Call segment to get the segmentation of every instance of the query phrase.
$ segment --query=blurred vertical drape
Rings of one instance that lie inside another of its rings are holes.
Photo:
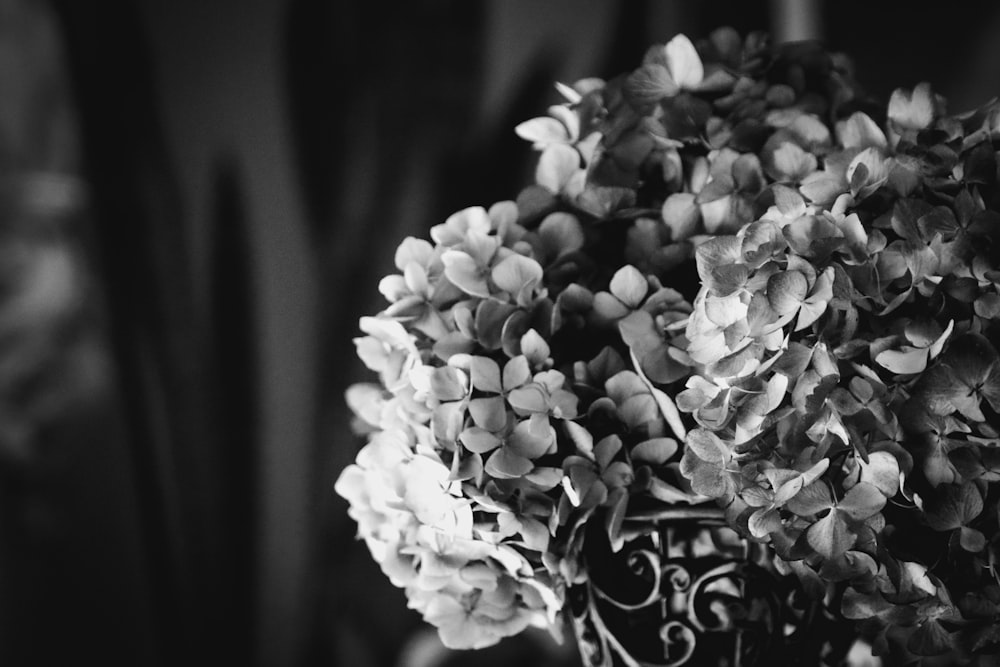
[[[71,92],[66,43],[51,5],[35,0],[0,0],[0,662],[9,665],[47,665],[75,663],[81,655],[101,656],[103,661],[119,664],[156,664],[156,645],[152,637],[151,556],[137,535],[143,513],[125,428],[123,396],[116,389],[108,337],[107,294],[101,286],[96,257],[96,228],[88,210],[88,189],[83,181],[77,99]]]
[[[103,0],[0,0],[0,664],[71,664],[93,656],[111,665],[442,665],[469,662],[468,656],[443,652],[370,560],[331,485],[361,444],[351,434],[342,391],[365,374],[351,343],[359,316],[381,308],[376,281],[391,270],[392,250],[405,235],[421,235],[456,209],[512,197],[531,176],[532,152],[511,129],[556,101],[552,81],[617,74],[639,61],[648,44],[681,32],[701,37],[722,24],[794,38],[817,32],[856,58],[860,79],[879,97],[925,78],[961,103],[982,101],[1000,91],[995,62],[998,10],[988,0],[970,0],[954,11],[923,15],[908,3],[642,0],[505,0],[375,3],[358,0]],[[474,656],[478,664],[565,664],[573,655],[534,636]]]

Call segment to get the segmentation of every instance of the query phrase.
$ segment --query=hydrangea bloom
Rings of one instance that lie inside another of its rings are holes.
[[[566,589],[588,576],[579,558],[588,524],[601,526],[614,550],[628,540],[625,518],[677,504],[718,503],[741,536],[771,545],[778,570],[797,575],[808,593],[841,601],[842,616],[867,622],[881,651],[892,645],[912,658],[950,651],[956,656],[999,648],[1000,580],[996,573],[1000,456],[1000,271],[999,104],[954,117],[926,84],[894,93],[886,109],[866,98],[853,82],[847,61],[808,44],[772,48],[764,37],[721,29],[697,46],[682,36],[650,49],[639,69],[607,82],[591,78],[558,89],[566,101],[515,130],[540,151],[535,181],[514,200],[462,210],[430,230],[431,241],[407,238],[396,252],[397,273],[380,282],[387,309],[361,321],[358,353],[380,382],[352,387],[347,397],[370,441],[337,483],[375,559],[450,646],[479,648],[536,623],[557,629]]]

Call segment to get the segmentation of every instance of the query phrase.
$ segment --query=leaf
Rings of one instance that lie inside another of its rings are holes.
[[[815,322],[826,310],[833,296],[833,286],[835,271],[832,267],[827,267],[815,282],[810,294],[802,304],[797,319],[794,330],[799,331]]]
[[[623,341],[629,348],[637,351],[637,355],[645,355],[647,352],[661,348],[663,344],[662,335],[658,329],[652,315],[645,310],[636,310],[620,320],[617,325]]]
[[[861,482],[852,487],[845,495],[843,499],[836,505],[837,510],[858,521],[866,519],[879,512],[886,505],[886,498],[877,487],[866,482]]]
[[[847,390],[841,387],[837,387],[831,393],[828,398],[829,403],[836,412],[843,416],[849,416],[854,415],[861,411],[864,407],[860,401]]]
[[[554,430],[550,424],[547,416],[536,414],[527,419],[522,421],[517,424],[507,439],[505,447],[514,453],[529,459],[535,459],[550,452],[555,446],[556,435]]]
[[[535,467],[531,472],[526,474],[524,478],[544,491],[550,490],[556,487],[561,482],[564,475],[561,468],[549,467]]]
[[[651,435],[658,435],[662,427],[661,415],[657,404],[652,395],[648,393],[631,396],[618,407],[618,416],[630,430],[649,429]]]
[[[880,592],[876,591],[862,593],[851,586],[844,592],[841,604],[841,612],[845,618],[856,620],[863,620],[880,616],[894,609],[895,605],[884,598]]]
[[[983,498],[974,483],[966,482],[960,485],[956,484],[943,484],[938,487],[933,495],[926,498],[924,507],[926,519],[931,528],[937,531],[946,531],[956,529],[968,524],[976,518],[983,510]]]
[[[949,320],[949,324],[937,339],[936,339],[928,346],[929,356],[933,360],[940,354],[947,340],[950,336],[954,328],[954,320]]]
[[[782,350],[779,357],[772,367],[774,371],[793,379],[798,379],[805,371],[811,362],[813,349],[801,343],[795,342],[791,342],[786,349]]]
[[[493,267],[492,276],[493,281],[500,289],[517,296],[525,288],[541,285],[543,277],[543,269],[535,260],[515,253],[503,260]]]
[[[896,597],[897,601],[910,602],[938,595],[938,589],[931,577],[926,565],[912,561],[899,561],[899,570],[891,574],[897,590]]]
[[[801,473],[801,477],[804,485],[810,485],[821,477],[828,469],[830,465],[830,458],[822,458],[805,472]]]
[[[875,188],[885,183],[888,178],[892,161],[884,156],[880,149],[868,148],[859,153],[848,166],[846,176],[851,185],[851,190],[856,199],[861,199],[867,196]]]
[[[671,241],[678,242],[689,238],[697,233],[701,222],[700,208],[695,200],[696,196],[691,193],[675,193],[668,196],[662,207],[662,219],[671,232]]]
[[[641,107],[658,103],[663,98],[677,94],[680,88],[664,65],[656,63],[648,63],[633,71],[624,81],[623,92],[629,103],[636,107]]]
[[[744,261],[751,266],[759,266],[786,248],[786,242],[778,224],[765,220],[751,223],[742,229],[741,252]],[[735,265],[731,268],[736,270],[743,269],[747,275],[743,276],[734,276],[734,287],[744,284],[749,276],[749,268],[744,265]]]
[[[485,397],[472,399],[469,403],[468,408],[474,422],[479,427],[495,433],[503,430],[507,423],[507,414],[505,401],[502,397],[496,396],[494,397]]]
[[[584,460],[577,457],[570,456],[564,460],[563,467],[565,475],[562,484],[574,506],[579,506],[581,501],[589,492],[591,487],[598,483],[602,486],[594,467]]]
[[[612,461],[603,472],[601,478],[604,483],[610,488],[616,488],[627,487],[635,481],[635,474],[631,466],[627,463],[623,461]]]
[[[495,478],[502,479],[510,479],[519,478],[530,472],[535,466],[530,460],[511,451],[508,447],[501,447],[493,452],[484,467],[486,473]]]
[[[378,384],[370,383],[355,383],[348,387],[345,393],[345,399],[352,412],[358,417],[372,427],[377,427],[381,420],[383,401],[384,387]]]
[[[806,533],[808,543],[816,552],[827,558],[835,558],[849,549],[856,542],[856,534],[850,530],[839,511],[831,510],[827,515],[809,527]]]
[[[766,538],[770,533],[781,529],[781,522],[780,513],[775,508],[761,508],[751,514],[748,521],[748,528],[752,536],[759,539]]]
[[[798,271],[783,271],[772,275],[767,281],[767,296],[770,307],[781,317],[795,312],[805,298],[809,287],[806,277]]]
[[[550,256],[557,257],[580,249],[584,243],[584,235],[582,227],[576,216],[563,212],[556,212],[548,215],[542,222],[538,229],[538,233],[545,249]]]
[[[798,191],[812,202],[821,205],[831,204],[839,195],[847,191],[849,187],[845,175],[824,171],[816,171],[803,178]]]
[[[634,350],[630,350],[631,359],[639,377],[651,394],[661,415],[676,437],[682,441],[686,438],[687,432],[675,402],[664,392],[655,386],[644,373],[642,366],[636,358]]]
[[[806,258],[813,258],[823,256],[841,244],[843,240],[840,232],[834,223],[822,217],[814,215],[808,215],[799,218],[785,226],[782,231],[790,247],[798,254]]]
[[[678,444],[675,439],[662,437],[648,440],[642,442],[633,447],[630,453],[632,460],[647,463],[658,466],[663,464],[675,454],[678,448]]]
[[[584,211],[602,219],[620,208],[625,208],[635,203],[635,191],[628,187],[604,186],[589,183],[577,199],[577,205]]]
[[[490,296],[485,272],[470,255],[462,251],[454,250],[449,250],[443,253],[442,258],[445,268],[445,276],[455,285],[471,296],[486,297]]]
[[[701,205],[710,204],[724,199],[733,193],[734,188],[734,184],[731,178],[726,174],[722,174],[713,176],[698,193],[696,198],[696,202]],[[703,216],[707,210],[702,205]]]
[[[479,454],[483,454],[492,451],[501,445],[502,441],[495,435],[489,431],[479,427],[471,427],[466,429],[459,435],[459,439],[466,448],[470,451]]]
[[[831,582],[840,582],[863,577],[870,577],[878,572],[879,567],[874,558],[863,552],[854,550],[850,550],[837,557],[824,561],[820,570],[820,576],[825,580]]]
[[[706,287],[714,287],[713,276],[713,270],[718,267],[733,264],[738,264],[741,260],[742,244],[737,236],[718,236],[710,239],[698,245],[695,252],[696,262],[699,277]]]
[[[610,284],[610,290],[612,294],[627,306],[634,309],[640,307],[648,292],[648,282],[641,272],[631,265],[626,265],[617,271],[612,278]]]
[[[580,155],[573,147],[563,144],[551,144],[542,152],[536,167],[535,177],[538,184],[556,195],[561,192],[570,180],[580,169]]]
[[[963,550],[973,553],[980,553],[986,546],[986,537],[978,530],[963,525],[959,530],[959,542]]]
[[[629,398],[638,394],[643,394],[648,393],[647,385],[642,380],[635,372],[627,370],[622,370],[617,373],[604,382],[605,391],[609,398],[617,405],[621,405]]]
[[[681,462],[681,472],[691,483],[692,489],[697,493],[712,498],[731,498],[735,491],[735,484],[730,474],[719,463],[707,461],[700,458],[690,449],[685,449]]]
[[[687,434],[685,445],[693,454],[704,461],[724,465],[731,459],[732,453],[727,445],[715,434],[705,429],[699,428],[691,431]]]
[[[736,192],[750,194],[757,194],[764,188],[765,182],[759,158],[751,153],[741,155],[732,163],[732,176]]]
[[[930,126],[934,119],[934,104],[930,84],[925,81],[916,86],[912,92],[899,88],[894,90],[890,99],[887,113],[889,120],[905,129],[916,130],[921,130]]]
[[[593,435],[584,426],[572,421],[567,420],[563,422],[565,430],[576,447],[577,452],[594,461],[594,448]]]
[[[456,455],[453,459],[451,472],[448,479],[451,481],[456,481],[477,480],[477,484],[481,479],[484,469],[482,457],[478,454],[472,454],[468,456],[462,457]]]
[[[553,117],[543,116],[524,121],[515,127],[515,133],[521,138],[534,143],[536,147],[544,147],[550,144],[567,143],[570,139],[567,128],[563,123]]]
[[[604,504],[607,500],[609,494],[607,486],[599,480],[595,480],[591,485],[581,499],[580,504],[581,511],[587,516],[586,511],[591,508],[595,508]]]
[[[434,226],[430,231],[431,238],[440,245],[452,246],[462,243],[470,232],[477,232],[484,235],[489,234],[492,224],[485,209],[480,206],[471,206],[454,213],[447,218],[444,224]]]
[[[781,214],[787,218],[797,218],[806,215],[807,211],[804,200],[800,194],[790,187],[779,184],[772,185],[772,188],[775,200],[775,204]]]
[[[630,311],[629,307],[617,298],[608,292],[601,292],[595,293],[593,301],[593,312],[605,321],[613,321],[618,320],[628,315]]]
[[[604,469],[608,467],[613,459],[622,448],[622,440],[616,435],[608,435],[597,443],[594,448],[594,455],[599,468]]]
[[[833,500],[828,486],[824,482],[817,481],[806,486],[797,494],[786,503],[786,508],[801,517],[807,517],[833,507]]]
[[[742,296],[738,291],[726,296],[717,296],[707,295],[705,299],[705,315],[710,322],[723,329],[746,319],[748,312],[749,305],[743,301]]]
[[[749,507],[758,508],[764,508],[772,506],[774,494],[769,490],[759,486],[751,486],[743,488],[740,492],[740,497]]]
[[[826,399],[837,384],[839,379],[836,375],[820,376],[814,369],[808,369],[797,380],[792,392],[792,404],[797,412],[802,415],[813,416],[819,415],[824,406]]]
[[[534,329],[530,329],[521,337],[520,344],[520,349],[522,354],[527,358],[531,365],[538,366],[544,365],[549,359],[551,352],[549,345],[541,335]]]
[[[815,156],[805,151],[795,143],[790,141],[785,141],[769,155],[765,154],[765,168],[770,176],[777,181],[790,181],[799,182],[817,169],[818,164]]]
[[[459,369],[448,366],[443,366],[434,369],[430,378],[430,388],[434,397],[441,401],[450,401],[459,400],[468,395],[464,380],[464,375]]]
[[[476,337],[480,343],[486,350],[491,351],[500,348],[503,325],[506,321],[518,309],[514,305],[491,299],[486,299],[477,304],[475,316],[475,331]]]
[[[1000,356],[987,338],[978,334],[965,334],[954,339],[947,353],[941,357],[941,363],[947,366],[954,381],[950,398],[957,398],[955,394],[975,395],[977,403],[980,396],[988,400],[994,410],[1000,410]]]
[[[773,504],[779,507],[784,505],[790,500],[797,495],[806,484],[801,474],[796,476],[782,483],[775,488],[773,500]]]
[[[1000,294],[990,292],[977,297],[974,303],[974,309],[977,316],[987,320],[1000,319]]]
[[[883,148],[887,146],[887,141],[884,133],[869,116],[859,111],[851,115],[848,119],[838,122],[836,126],[836,133],[840,144],[845,148],[859,148],[878,147]]]
[[[951,651],[953,647],[951,636],[940,623],[932,619],[926,619],[910,636],[905,647],[915,655],[926,656],[940,655]]]
[[[678,488],[655,476],[651,478],[648,493],[654,498],[662,502],[671,504],[684,503],[690,503],[696,501],[697,497]]]
[[[527,385],[511,390],[507,398],[509,404],[519,416],[524,416],[536,413],[547,414],[549,409],[546,392],[539,385],[532,383]]]
[[[434,408],[434,413],[431,419],[431,429],[439,444],[454,443],[462,429],[462,422],[465,412],[460,401],[453,401],[448,403],[443,403]]]
[[[502,378],[503,389],[508,392],[516,388],[527,384],[531,379],[531,373],[529,364],[527,358],[523,355],[518,355],[509,360],[504,366]]]
[[[519,525],[518,530],[522,537],[525,547],[530,550],[541,552],[545,552],[548,548],[550,537],[549,531],[545,524],[538,520],[530,517],[522,516],[517,519]],[[536,473],[533,472],[526,476],[526,479]]]
[[[701,59],[689,38],[682,34],[678,34],[666,44],[665,49],[667,67],[672,78],[680,88],[690,90],[696,88],[702,81],[704,77],[704,69]]]
[[[459,331],[454,331],[443,336],[435,342],[432,351],[436,357],[446,362],[456,355],[468,355],[475,351],[477,347],[476,342]]]
[[[501,329],[501,346],[506,355],[512,358],[516,356],[523,356],[523,352],[521,348],[521,341],[523,337],[528,331],[532,323],[532,318],[528,311],[523,309],[517,309],[505,320]]]
[[[394,261],[395,265],[400,271],[404,271],[411,263],[422,267],[429,265],[434,255],[434,247],[426,240],[413,237],[407,237],[397,248],[394,257]]]
[[[903,346],[898,350],[884,350],[875,357],[874,361],[894,374],[904,375],[922,373],[927,367],[929,352],[928,348],[918,348],[910,346]]]
[[[895,496],[899,488],[899,463],[895,456],[889,452],[883,451],[877,451],[869,454],[867,463],[859,458],[858,461],[861,472],[860,477],[861,482],[870,484],[877,488],[882,494],[888,498]]]

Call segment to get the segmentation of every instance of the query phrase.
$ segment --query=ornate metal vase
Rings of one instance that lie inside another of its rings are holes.
[[[765,547],[743,539],[725,525],[722,512],[716,508],[672,508],[627,519],[633,536],[618,553],[613,553],[601,530],[588,535],[584,553],[585,581],[569,589],[569,607],[583,663],[589,667],[674,667],[678,665],[744,667],[759,665],[841,665],[855,637],[852,627],[830,611],[829,601],[808,599],[794,575],[784,577],[775,570]]]

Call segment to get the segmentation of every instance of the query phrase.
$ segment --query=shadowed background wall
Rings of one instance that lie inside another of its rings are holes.
[[[962,109],[1000,93],[997,10],[986,0],[957,3],[931,17],[902,2],[633,1],[434,0],[390,4],[344,0],[102,0],[0,0],[0,546],[0,663],[15,665],[71,664],[93,657],[108,665],[371,665],[460,663],[464,658],[441,653],[360,545],[331,485],[361,445],[350,433],[341,395],[348,384],[366,376],[351,343],[359,316],[381,308],[376,280],[391,270],[392,251],[402,236],[423,234],[455,209],[511,197],[531,175],[531,150],[511,129],[555,101],[552,81],[618,74],[639,61],[648,44],[681,32],[700,37],[719,25],[769,30],[786,39],[817,36],[854,57],[862,84],[885,100],[893,88],[928,80]],[[573,653],[533,635],[474,658],[480,663],[568,664]]]

